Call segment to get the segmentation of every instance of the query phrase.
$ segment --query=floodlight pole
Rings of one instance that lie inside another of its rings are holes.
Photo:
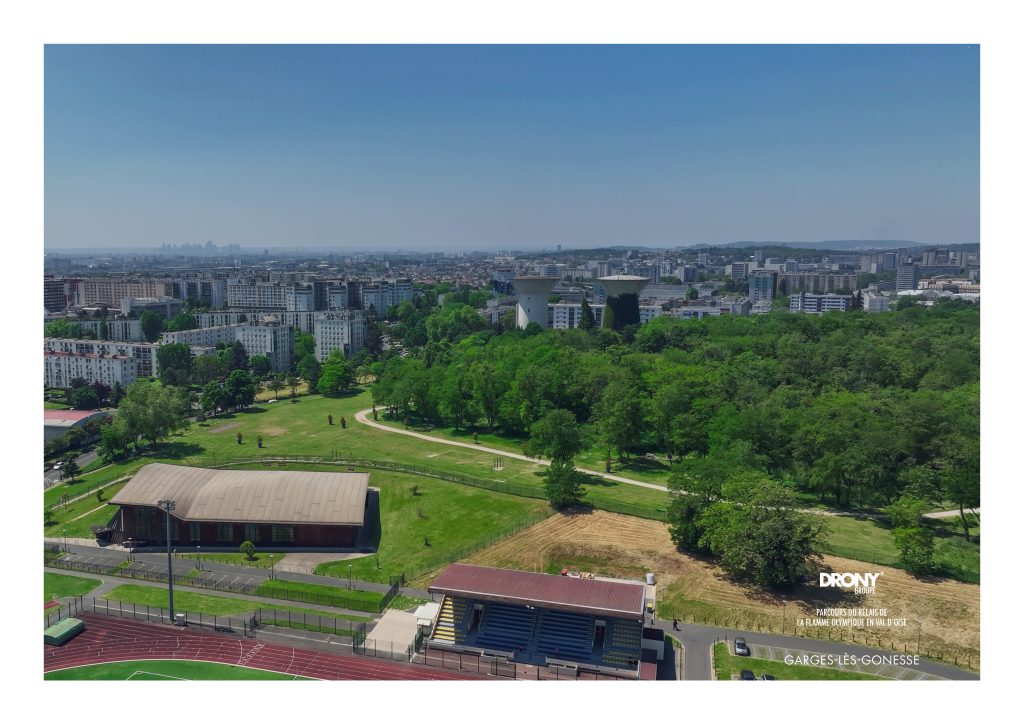
[[[172,558],[171,551],[170,518],[170,514],[175,508],[175,501],[171,500],[159,500],[157,504],[165,509],[165,523],[168,573],[169,616],[170,622],[174,624],[173,580]]]

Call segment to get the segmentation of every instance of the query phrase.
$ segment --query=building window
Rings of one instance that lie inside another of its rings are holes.
[[[234,538],[233,527],[233,523],[217,523],[217,541],[220,543],[232,543]]]
[[[272,543],[292,543],[294,540],[294,526],[288,525],[272,525]]]
[[[255,524],[245,524],[245,532],[244,539],[255,543],[259,543],[259,525]]]
[[[200,523],[196,522],[189,522],[189,536],[191,542],[200,542]]]

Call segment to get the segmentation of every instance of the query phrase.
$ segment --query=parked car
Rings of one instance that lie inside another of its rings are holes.
[[[59,462],[58,462],[53,466],[53,470],[57,470],[58,471],[62,468],[63,464],[63,461]]]
[[[751,654],[744,638],[739,637],[734,640],[734,651],[736,656],[748,656]]]
[[[756,680],[757,678],[751,670],[745,669],[740,670],[739,680]]]
[[[772,680],[776,680],[776,676],[769,674],[761,674],[763,675],[759,678],[762,680],[768,681]]]

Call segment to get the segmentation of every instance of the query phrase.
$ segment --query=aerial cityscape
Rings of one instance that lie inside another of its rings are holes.
[[[978,680],[981,675],[980,282],[977,47],[946,46],[68,46],[47,46],[46,242],[43,259],[45,680],[658,680]],[[759,102],[751,119],[735,116],[739,96]]]

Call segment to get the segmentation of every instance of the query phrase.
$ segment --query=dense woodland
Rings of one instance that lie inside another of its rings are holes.
[[[424,339],[413,355],[386,359],[374,389],[375,401],[405,417],[467,429],[486,429],[526,439],[537,422],[554,409],[568,410],[587,436],[621,458],[651,452],[672,456],[680,470],[717,469],[718,486],[736,473],[756,471],[838,507],[884,506],[904,497],[972,506],[978,503],[979,431],[979,306],[946,300],[929,308],[915,306],[884,314],[832,313],[821,316],[780,313],[758,316],[726,316],[693,320],[658,318],[640,328],[617,333],[607,330],[494,330],[467,305],[453,302],[431,311],[408,308],[394,331]]]

